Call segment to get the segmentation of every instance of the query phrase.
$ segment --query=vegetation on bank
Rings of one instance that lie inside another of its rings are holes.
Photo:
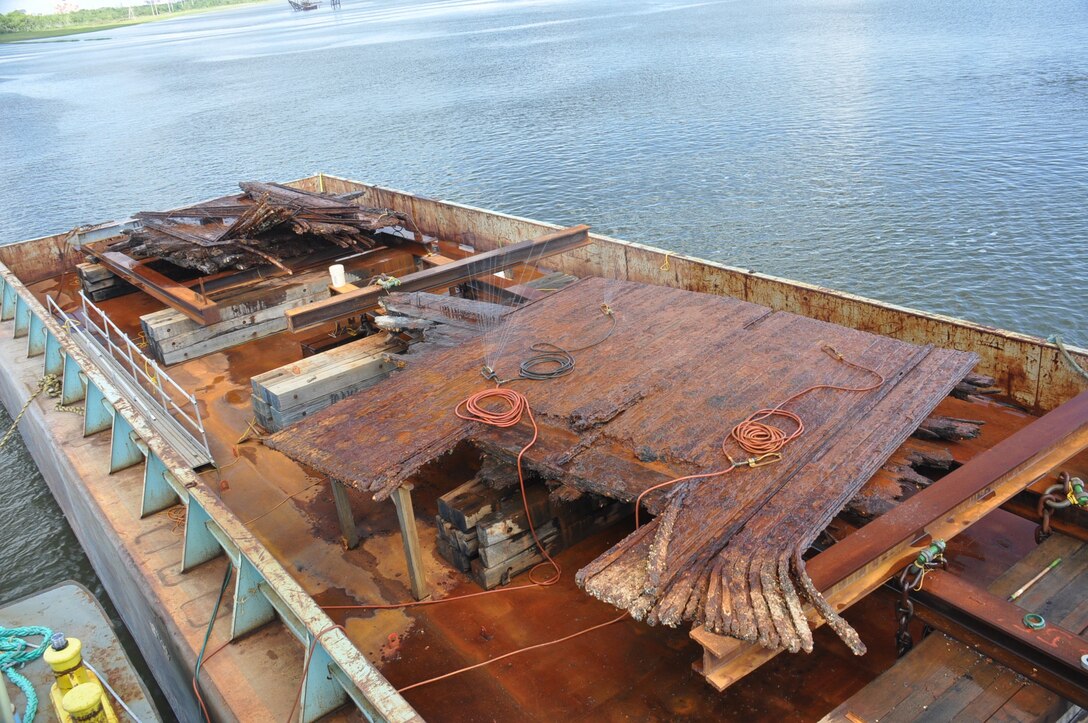
[[[132,7],[108,7],[74,10],[45,15],[33,15],[19,9],[0,16],[0,42],[10,42],[36,39],[112,29],[129,25],[170,18],[223,7],[265,1],[261,0],[144,0],[146,4]]]

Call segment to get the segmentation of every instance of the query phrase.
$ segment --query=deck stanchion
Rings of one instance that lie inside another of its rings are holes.
[[[15,314],[18,295],[14,287],[10,284],[5,284],[2,293],[2,301],[0,301],[0,321],[5,321],[14,318]]]
[[[27,346],[27,358],[40,355],[45,352],[46,342],[46,329],[43,321],[37,314],[32,313],[30,319]]]
[[[180,502],[180,498],[167,478],[169,472],[164,462],[153,452],[149,452],[146,460],[140,516],[143,518],[173,506]]]
[[[277,614],[274,607],[259,588],[264,579],[245,555],[239,555],[234,600],[231,630],[231,640],[235,639],[275,619]]]
[[[331,657],[320,643],[312,644],[313,635],[307,635],[307,642],[313,646],[302,689],[300,721],[304,723],[311,723],[338,708],[346,702],[347,694],[338,682],[330,673],[330,669],[333,665]]]
[[[115,411],[112,424],[110,468],[109,470],[111,474],[135,465],[143,461],[144,457],[142,452],[135,440],[133,427],[123,415]]]
[[[114,413],[108,404],[102,393],[95,384],[88,381],[86,391],[84,421],[84,437],[109,429],[112,425]]]
[[[212,519],[191,494],[187,507],[185,529],[183,541],[182,572],[187,572],[204,563],[220,555],[223,551],[218,542],[209,530],[207,524]]]
[[[15,322],[13,332],[13,338],[20,338],[27,335],[29,328],[31,313],[29,305],[21,294],[17,294],[14,318]]]
[[[79,365],[70,354],[64,353],[61,400],[62,405],[73,405],[85,398],[85,389]]]
[[[44,374],[49,374],[62,375],[64,364],[64,356],[60,341],[53,333],[47,330],[45,340]]]

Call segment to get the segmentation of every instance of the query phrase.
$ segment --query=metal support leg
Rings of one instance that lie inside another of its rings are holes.
[[[337,514],[342,534],[342,544],[348,549],[353,549],[358,546],[360,540],[357,528],[350,505],[350,501],[345,487],[339,480],[330,479]]]
[[[77,363],[71,355],[64,353],[61,401],[61,405],[72,405],[85,398],[85,392],[84,383],[80,376],[81,371]]]
[[[112,423],[110,473],[114,473],[140,463],[144,460],[144,456],[134,437],[134,431],[131,425],[120,412],[114,412]]]
[[[224,551],[208,528],[206,523],[211,519],[208,514],[191,494],[187,508],[182,559],[182,571],[187,572],[204,563],[213,559]]]
[[[16,290],[9,284],[5,284],[2,293],[2,302],[0,302],[0,321],[5,321],[14,318],[15,315],[17,295]]]
[[[40,355],[45,352],[46,342],[46,332],[43,320],[36,314],[32,314],[30,320],[27,348],[27,358]]]
[[[45,349],[44,374],[51,374],[60,375],[63,373],[64,361],[64,354],[59,339],[49,331],[46,332]]]
[[[411,488],[407,486],[401,486],[393,491],[392,499],[395,505],[401,532],[407,563],[413,597],[417,600],[421,600],[429,595],[427,583],[425,578],[421,551],[411,498]]]
[[[88,383],[86,389],[84,421],[84,437],[109,429],[113,424],[113,415],[107,405],[105,398],[97,387],[92,383]]]
[[[310,723],[335,710],[347,701],[347,693],[330,673],[331,658],[322,645],[318,644],[313,646],[302,690],[300,723]],[[313,636],[308,634],[307,639],[309,643],[313,644]]]
[[[244,555],[239,557],[235,590],[231,632],[231,639],[233,640],[275,619],[276,613],[274,606],[260,590],[260,584],[264,579]]]
[[[141,509],[141,518],[176,505],[180,499],[173,487],[169,483],[166,477],[169,473],[165,464],[155,453],[149,452],[146,460]]]
[[[28,304],[22,296],[18,295],[16,299],[15,321],[13,334],[14,338],[19,338],[27,335],[29,328],[31,314],[30,309]]]

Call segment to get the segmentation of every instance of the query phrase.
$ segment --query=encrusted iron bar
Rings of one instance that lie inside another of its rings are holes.
[[[319,678],[333,678],[370,721],[420,721],[419,716],[284,568],[187,465],[179,453],[151,424],[152,413],[124,398],[100,363],[76,340],[78,327],[68,317],[58,318],[50,312],[60,309],[50,298],[44,307],[5,264],[0,263],[0,308],[12,310],[5,320],[13,318],[18,297],[40,323],[45,335],[44,365],[47,373],[62,371],[69,401],[79,401],[89,389],[112,410],[114,440],[110,448],[124,449],[126,456],[134,449],[154,465],[144,473],[159,474],[187,507],[186,539],[183,548],[183,571],[215,557],[222,548],[216,534],[235,549],[242,579],[236,588],[236,602],[247,603],[243,593],[258,590],[263,585],[276,592],[294,620],[302,625],[314,656],[303,690],[310,689],[310,705],[303,705],[302,720],[308,723],[332,709],[323,709],[322,701],[330,700],[313,692]],[[210,553],[206,542],[203,550],[189,537],[195,519],[215,550]],[[259,601],[271,609],[274,604],[262,594]]]

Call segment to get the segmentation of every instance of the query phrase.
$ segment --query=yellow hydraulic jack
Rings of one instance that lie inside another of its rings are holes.
[[[58,720],[64,723],[118,723],[118,719],[99,680],[83,663],[81,642],[75,638],[68,638],[58,632],[53,637],[43,657],[53,670],[56,680],[49,692]]]

